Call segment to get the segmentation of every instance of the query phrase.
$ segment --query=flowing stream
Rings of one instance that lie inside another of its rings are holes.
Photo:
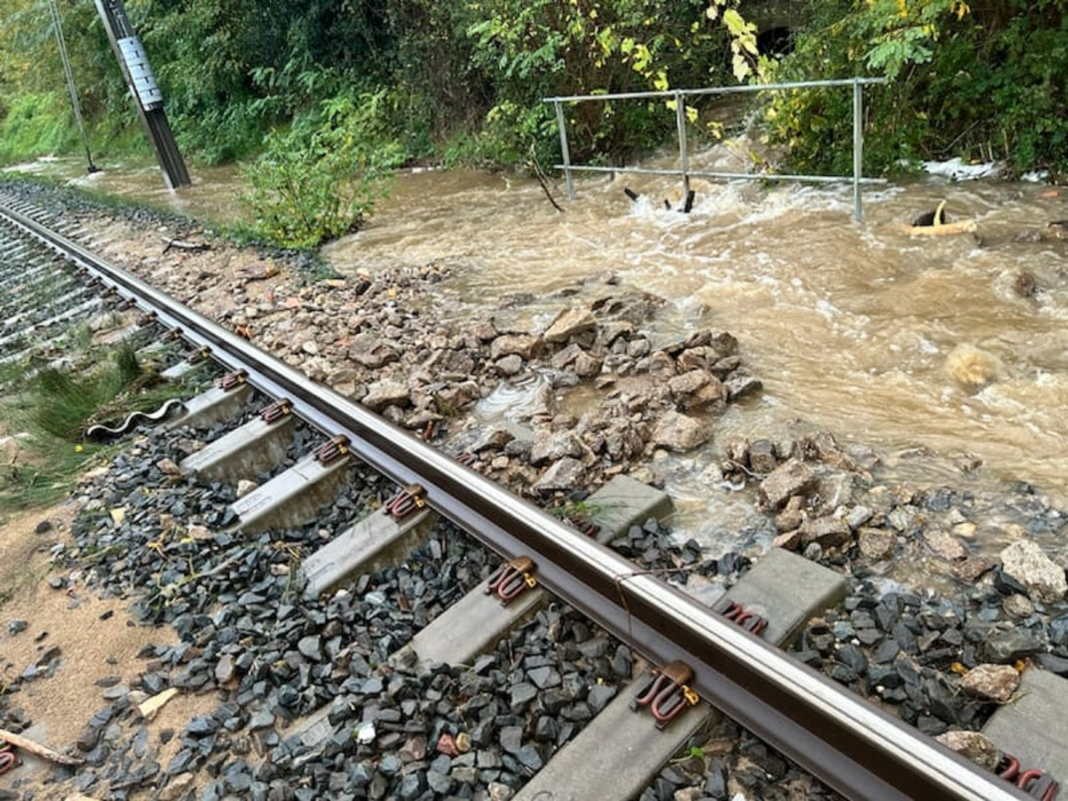
[[[951,180],[933,176],[865,190],[863,223],[852,221],[852,189],[848,184],[812,187],[751,182],[707,183],[695,179],[696,201],[691,214],[665,209],[664,198],[678,205],[680,185],[671,179],[624,175],[577,181],[577,199],[568,203],[559,180],[552,188],[566,211],[557,213],[536,181],[472,172],[423,171],[403,175],[362,231],[326,247],[325,255],[341,273],[388,263],[445,262],[455,277],[432,289],[446,295],[427,299],[439,315],[460,325],[473,309],[496,307],[502,297],[532,293],[534,313],[554,314],[567,300],[546,297],[604,271],[667,302],[647,327],[664,340],[704,327],[736,335],[744,361],[766,386],[763,394],[732,409],[718,422],[713,451],[732,435],[786,439],[809,429],[831,430],[840,441],[874,447],[896,477],[911,478],[921,462],[928,478],[983,492],[1025,481],[1063,505],[1068,488],[1068,243],[1049,236],[1048,222],[1068,218],[1068,193],[1041,183]],[[77,183],[216,219],[232,217],[239,175],[231,170],[194,170],[195,186],[179,193],[166,193],[155,169],[107,172],[80,178]],[[722,491],[709,501],[702,470],[711,456],[688,456],[663,464],[685,518],[720,521],[702,527],[735,526],[749,513]],[[911,237],[902,225],[943,200],[950,220],[974,220],[977,234]],[[739,150],[723,145],[693,156],[693,169],[737,169]],[[642,193],[635,203],[623,193],[625,186]]]

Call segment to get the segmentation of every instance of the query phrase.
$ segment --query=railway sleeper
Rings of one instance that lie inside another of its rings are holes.
[[[437,514],[427,508],[397,520],[385,507],[374,512],[347,529],[304,560],[299,570],[305,582],[304,594],[305,598],[313,598],[344,583],[358,573],[378,570],[400,559],[426,537],[437,521]]]
[[[657,717],[634,712],[634,693],[621,693],[573,740],[563,747],[536,776],[521,789],[514,801],[536,801],[540,799],[637,798],[667,762],[684,750],[691,738],[705,723],[718,719],[722,714],[705,704],[684,702],[676,708],[669,725],[660,726]],[[715,608],[724,613],[736,606],[767,620],[762,637],[783,648],[797,638],[807,620],[840,602],[847,594],[847,585],[842,575],[793,553],[775,547],[720,599]],[[644,672],[635,684],[645,690],[658,678],[651,672]],[[648,704],[637,704],[640,713]]]
[[[291,414],[283,414],[276,420],[269,422],[261,417],[256,417],[182,460],[179,466],[183,472],[194,474],[199,482],[206,483],[221,481],[236,485],[241,479],[250,479],[283,461],[288,447],[292,440],[294,427],[297,418]]]
[[[187,426],[199,429],[205,429],[217,424],[236,417],[244,406],[249,402],[252,391],[248,384],[242,384],[230,389],[216,386],[189,400],[186,404],[185,413],[167,424],[170,429]]]
[[[439,616],[415,636],[412,641],[393,655],[391,661],[425,670],[438,663],[467,664],[484,652],[540,608],[550,595],[539,585],[523,592],[503,606],[497,593],[487,594],[484,587],[474,590]],[[607,542],[625,534],[632,525],[654,518],[662,521],[672,513],[673,507],[669,496],[662,491],[640,483],[629,477],[619,475],[587,499],[593,523],[600,526],[597,539]]]
[[[313,518],[321,505],[331,500],[338,486],[347,473],[352,461],[351,455],[346,453],[328,462],[321,461],[316,453],[308,454],[290,468],[231,504],[231,510],[239,520],[226,533],[255,534],[271,528],[284,529],[298,526]]]
[[[987,722],[982,731],[997,747],[1017,761],[1020,773],[1035,771],[1062,782],[1068,778],[1068,680],[1049,671],[1033,667],[1022,672],[1020,684],[1011,703],[1000,705]],[[1029,791],[1042,787],[1040,794],[1034,797],[1043,798],[1049,785],[1040,785],[1036,776],[1023,790]]]

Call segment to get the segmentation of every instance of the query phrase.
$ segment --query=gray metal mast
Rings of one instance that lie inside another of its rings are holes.
[[[55,0],[48,0],[49,9],[52,17],[57,42],[72,103],[75,118],[84,144],[88,166],[88,172],[92,173],[98,171],[92,160],[90,145],[81,111],[80,102],[74,81],[62,28],[60,13]]]
[[[150,66],[142,44],[135,33],[127,16],[122,0],[96,0],[96,5],[127,83],[135,100],[139,113],[156,156],[168,188],[174,189],[192,183],[176,143],[163,107],[163,98]]]

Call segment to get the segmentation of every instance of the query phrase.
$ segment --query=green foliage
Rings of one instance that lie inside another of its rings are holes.
[[[25,94],[14,98],[6,116],[0,122],[0,162],[12,162],[33,157],[45,153],[58,152],[70,147],[78,135],[69,113],[69,100],[50,94]]]
[[[542,102],[545,97],[665,89],[675,85],[705,84],[711,67],[721,61],[726,52],[726,35],[710,21],[704,0],[618,0],[609,4],[582,0],[484,0],[472,6],[472,20],[466,29],[473,46],[473,61],[494,88],[497,101],[487,116],[483,134],[506,163],[526,153],[533,143],[541,160],[556,158],[555,113]],[[566,106],[573,157],[578,161],[600,158],[609,161],[622,160],[636,151],[659,145],[674,128],[674,116],[662,104],[632,103],[611,104],[588,102]]]
[[[265,142],[268,131],[291,130],[295,139],[287,140],[307,162],[326,134],[313,134],[325,99],[356,93],[382,94],[393,144],[376,161],[395,162],[398,148],[407,161],[435,158],[491,166],[525,162],[532,143],[545,163],[558,157],[554,113],[542,101],[544,96],[705,84],[712,70],[734,63],[737,75],[750,69],[755,51],[754,33],[734,8],[738,0],[382,0],[313,0],[298,4],[269,0],[128,0],[127,10],[151,60],[178,143],[185,154],[210,163],[253,158],[269,146],[276,174],[285,170],[279,134]],[[145,150],[136,113],[93,3],[59,0],[86,118],[97,141]],[[20,96],[66,97],[47,6],[37,0],[7,0],[13,8],[0,32],[0,120]],[[587,103],[567,109],[576,159],[619,160],[638,150],[658,145],[673,130],[673,116],[663,104],[629,103],[616,108]],[[71,112],[56,101],[53,117],[66,120]],[[72,150],[78,141],[68,135],[55,147]],[[27,155],[47,137],[26,138]]]
[[[293,127],[269,134],[266,151],[244,172],[252,190],[246,199],[255,220],[254,228],[261,236],[283,247],[308,248],[355,231],[373,211],[375,200],[385,192],[390,169],[403,162],[407,154],[389,130],[389,95],[384,90],[377,93],[343,94],[325,101],[317,113],[299,120]]]
[[[61,497],[90,459],[105,447],[84,441],[85,430],[94,423],[121,420],[131,411],[151,411],[183,390],[177,386],[152,386],[154,376],[140,367],[133,347],[121,347],[108,354],[90,356],[84,361],[93,366],[83,371],[41,367],[18,396],[5,398],[0,405],[0,413],[10,429],[26,432],[18,459],[0,469],[0,512],[40,505]]]
[[[1000,0],[971,7],[958,0],[877,0],[856,4],[822,0],[815,5],[812,27],[796,37],[796,50],[775,68],[775,81],[851,77],[855,74],[885,76],[889,85],[865,90],[865,169],[869,174],[900,171],[922,160],[961,156],[967,159],[1003,159],[1016,173],[1044,167],[1063,174],[1068,168],[1068,99],[1059,88],[1068,65],[1068,3],[1058,0],[1035,4],[1017,0]],[[769,102],[768,117],[773,141],[788,145],[793,169],[845,174],[851,171],[852,99],[848,89],[780,93]]]
[[[44,368],[37,375],[34,388],[36,404],[32,421],[36,430],[55,438],[73,442],[81,442],[85,429],[102,414],[117,414],[125,410],[151,408],[159,399],[126,394],[143,375],[132,348],[121,348],[113,353],[110,364],[82,376],[54,368]]]

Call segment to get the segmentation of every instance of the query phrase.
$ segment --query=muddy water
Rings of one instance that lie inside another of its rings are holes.
[[[327,249],[339,270],[382,260],[447,261],[456,275],[444,313],[462,321],[469,308],[524,291],[542,297],[605,269],[669,302],[651,325],[665,339],[702,326],[736,334],[747,362],[765,382],[764,397],[728,414],[718,427],[717,442],[731,435],[785,437],[810,427],[830,429],[842,439],[872,445],[902,475],[910,472],[920,450],[939,456],[946,479],[980,489],[1019,479],[1062,497],[1068,490],[1068,243],[1056,240],[1028,243],[1016,241],[1019,234],[1044,232],[1048,221],[1068,217],[1068,199],[1039,184],[926,179],[865,192],[863,224],[853,223],[851,188],[760,187],[754,184],[695,184],[698,199],[690,216],[666,209],[661,201],[680,192],[668,179],[642,182],[631,176],[579,183],[577,200],[557,214],[537,184],[471,174],[428,173],[406,177],[364,231]],[[901,225],[943,198],[950,218],[976,220],[979,236],[909,237]],[[1020,296],[1016,284],[1025,270],[1038,286],[1033,298]],[[643,193],[635,205],[622,192],[624,184]],[[966,476],[960,467],[974,465],[976,456],[984,465]],[[547,314],[562,301],[545,303]]]
[[[668,301],[649,326],[663,340],[702,327],[733,332],[749,367],[764,380],[765,392],[719,420],[714,447],[732,436],[787,438],[814,428],[829,429],[843,441],[873,446],[900,478],[924,477],[983,492],[1022,480],[1063,501],[1068,486],[1068,241],[1017,241],[1020,234],[1045,232],[1047,221],[1068,218],[1068,195],[1043,184],[925,178],[865,191],[863,224],[852,222],[852,188],[693,182],[698,195],[691,215],[666,210],[662,200],[680,195],[677,181],[626,176],[579,181],[576,200],[556,213],[537,182],[475,173],[424,172],[402,176],[364,230],[325,249],[340,272],[390,262],[446,262],[455,276],[428,305],[453,322],[513,294],[532,293],[531,314],[552,315],[564,302],[551,294],[604,271]],[[715,458],[714,452],[662,459],[654,468],[680,499],[683,522],[714,542],[717,530],[749,526],[750,511],[723,490],[710,497],[703,468]],[[210,173],[175,201],[185,212],[229,215],[234,173]],[[901,225],[944,199],[949,218],[975,220],[979,236],[909,237]],[[721,148],[693,159],[694,168],[735,168],[736,153]],[[102,176],[89,178],[99,188],[116,183],[135,195],[146,182]],[[1020,296],[1017,286],[1024,271],[1035,280],[1034,297]],[[624,185],[643,193],[637,204],[626,199]],[[152,186],[157,201],[168,194]]]

